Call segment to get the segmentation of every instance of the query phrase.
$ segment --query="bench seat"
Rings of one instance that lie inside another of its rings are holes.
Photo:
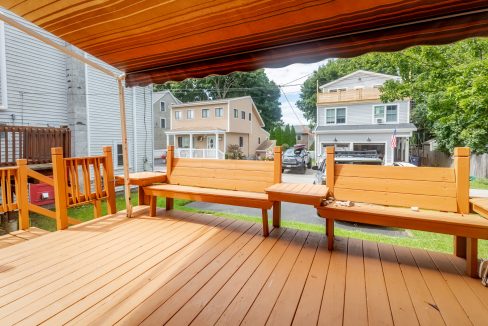
[[[272,207],[272,203],[268,199],[268,195],[264,193],[228,190],[189,186],[170,184],[161,184],[144,187],[144,191],[145,195],[184,199],[208,202],[223,204],[230,204],[238,206],[252,207],[255,208],[268,209]]]

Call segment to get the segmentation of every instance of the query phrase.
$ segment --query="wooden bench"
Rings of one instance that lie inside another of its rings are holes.
[[[269,231],[267,210],[273,207],[273,225],[279,227],[280,215],[279,202],[270,201],[264,190],[271,185],[281,182],[281,147],[275,147],[274,152],[274,161],[223,160],[209,159],[174,158],[174,146],[169,146],[167,154],[167,183],[143,187],[144,194],[150,197],[150,216],[156,216],[156,197],[166,197],[166,210],[172,210],[174,198],[256,208],[260,208],[262,212],[263,235],[268,237]]]
[[[419,230],[454,235],[454,254],[467,259],[467,274],[474,277],[477,275],[477,239],[488,239],[488,220],[476,214],[470,214],[469,191],[469,148],[456,148],[454,154],[454,168],[373,166],[334,164],[334,147],[327,147],[326,168],[326,180],[330,196],[336,201],[353,201],[354,207],[343,206],[336,202],[317,208],[320,216],[326,218],[326,233],[328,237],[328,248],[332,251],[334,243],[334,220],[344,221]],[[419,207],[418,212],[411,207]]]

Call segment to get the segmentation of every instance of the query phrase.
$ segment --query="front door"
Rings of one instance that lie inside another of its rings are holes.
[[[207,148],[210,149],[215,149],[215,136],[207,136]]]

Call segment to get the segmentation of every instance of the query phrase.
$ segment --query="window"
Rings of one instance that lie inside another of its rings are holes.
[[[301,135],[297,135],[297,140],[300,141],[301,139]]]
[[[207,109],[202,109],[202,118],[208,118],[209,116],[209,111],[211,110]]]
[[[183,137],[179,136],[178,138],[177,136],[177,144],[178,148],[182,148],[183,146]]]
[[[248,118],[250,122],[252,118],[252,117],[251,113],[249,113]]]
[[[187,110],[187,119],[194,119],[194,110]]]
[[[161,112],[165,112],[166,110],[165,106],[165,102],[161,101],[160,104],[160,110]]]
[[[223,108],[216,108],[215,111],[215,117],[223,117]]]
[[[345,124],[346,122],[346,108],[333,108],[331,109],[327,109],[326,112],[326,124]]]
[[[181,111],[175,111],[175,120],[180,120],[181,118]]]
[[[240,136],[239,139],[239,147],[242,147],[240,148],[244,147],[244,137]]]
[[[261,142],[260,137],[258,137],[258,144],[262,143]]]
[[[117,144],[117,150],[116,154],[117,166],[123,166],[123,149],[122,144]]]
[[[339,88],[335,89],[329,89],[328,91],[329,93],[333,93],[342,92],[347,90],[347,88]]]
[[[166,129],[166,120],[165,118],[161,118],[160,121],[160,127],[164,129],[165,127]]]
[[[234,109],[234,118],[238,118],[238,110],[236,109]]]
[[[245,111],[241,111],[241,118],[245,120],[246,116],[246,112]]]
[[[177,144],[178,148],[189,148],[189,142],[190,140],[188,136],[178,136],[177,139]]]
[[[398,120],[398,106],[396,105],[377,105],[373,107],[373,119],[374,119],[373,123],[385,123],[383,122],[392,123],[396,123]]]

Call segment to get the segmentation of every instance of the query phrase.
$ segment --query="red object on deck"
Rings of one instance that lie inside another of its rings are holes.
[[[54,203],[54,188],[51,186],[45,183],[41,183],[37,184],[30,184],[29,192],[30,194],[30,202],[33,204],[41,206],[50,204]]]

